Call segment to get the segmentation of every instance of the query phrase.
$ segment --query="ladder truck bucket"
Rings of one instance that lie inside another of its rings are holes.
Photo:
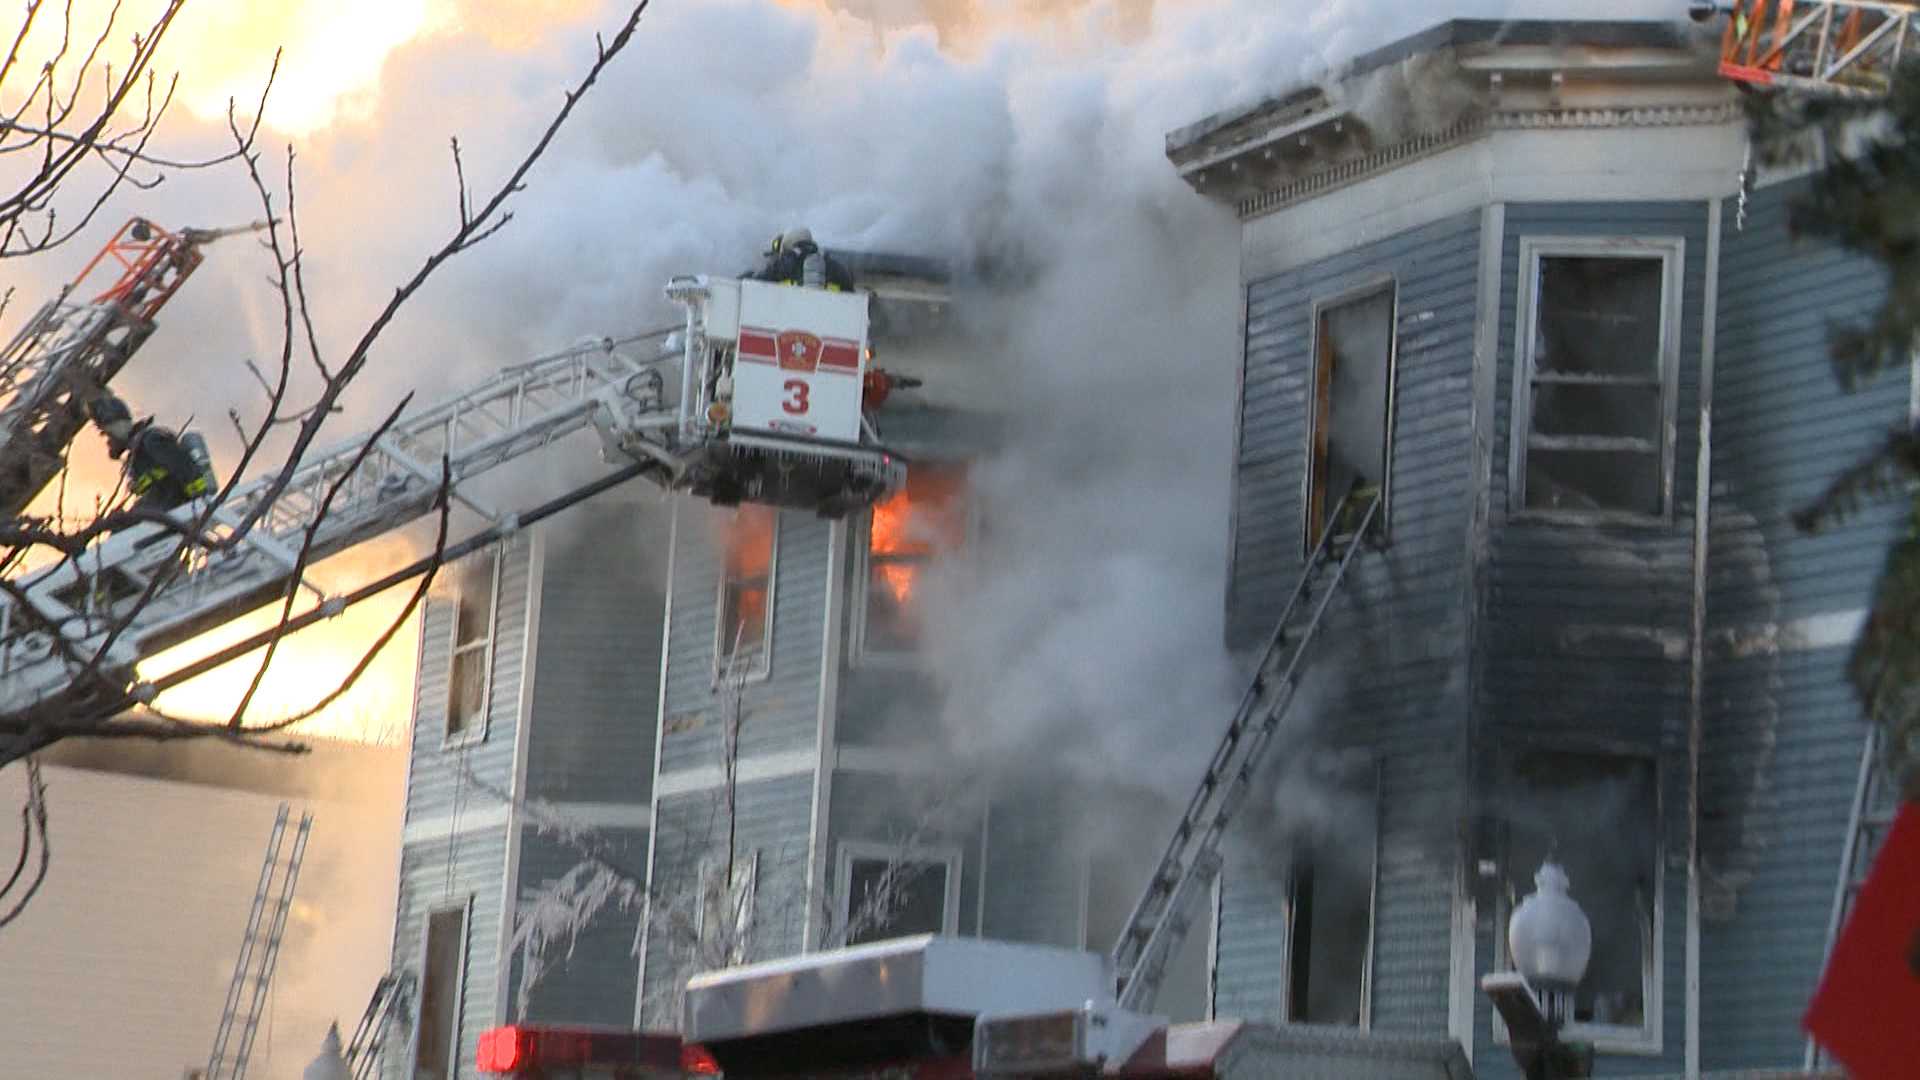
[[[748,502],[813,511],[832,519],[882,500],[905,482],[906,461],[871,438],[863,411],[870,358],[868,295],[729,278],[676,278],[666,287],[666,297],[686,310],[680,393],[672,441],[681,474],[676,486],[722,506]]]

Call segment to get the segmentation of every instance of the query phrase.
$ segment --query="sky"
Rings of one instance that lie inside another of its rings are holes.
[[[1065,323],[1058,313],[1120,310],[1147,287],[1181,298],[1128,313],[1161,329],[1161,348],[1194,347],[1194,370],[1179,383],[1192,405],[1122,443],[1093,415],[1059,425],[1135,465],[1132,448],[1204,423],[1216,434],[1113,484],[1173,492],[1183,520],[1101,568],[1118,608],[1088,618],[1122,626],[1155,595],[1188,596],[1223,569],[1230,390],[1233,229],[1223,213],[1185,189],[1164,162],[1163,133],[1214,111],[1326,73],[1345,56],[1421,30],[1443,17],[1431,5],[1403,0],[1160,0],[661,0],[532,177],[508,229],[448,266],[389,329],[330,431],[336,439],[371,422],[404,392],[429,401],[510,363],[578,340],[658,325],[670,315],[658,289],[670,273],[741,270],[775,230],[802,221],[830,245],[964,255],[1011,245],[1048,254],[1050,273],[1034,290],[1052,305],[1002,313],[1045,356],[1056,415],[1091,378],[1111,377],[1113,361],[1042,346]],[[177,102],[154,145],[175,158],[222,152],[229,99],[249,110],[278,46],[285,50],[265,119],[263,166],[280,189],[290,148],[321,347],[337,359],[395,287],[451,232],[456,212],[449,139],[458,137],[472,186],[487,191],[542,128],[591,56],[593,33],[613,30],[625,8],[608,0],[351,0],[285,4],[191,0],[162,48],[155,70],[180,76]],[[245,238],[219,242],[117,385],[142,411],[205,431],[219,463],[238,452],[225,413],[257,418],[264,404],[243,364],[279,355],[279,317],[264,255]],[[242,172],[230,166],[172,175],[153,191],[125,191],[73,246],[43,258],[0,266],[19,296],[0,322],[9,331],[132,212],[174,225],[229,226],[262,216]],[[345,671],[359,643],[399,608],[394,595],[301,636],[269,685],[261,718],[295,704],[320,671]],[[352,695],[314,729],[398,739],[416,641],[409,628]],[[1680,16],[1685,5],[1667,0],[1463,0],[1448,16]],[[78,444],[67,499],[80,507],[115,469],[91,434]],[[166,706],[213,714],[243,679],[235,668],[165,698]],[[1169,391],[1122,320],[1107,323],[1110,349],[1141,359],[1143,405]],[[405,556],[406,544],[372,545],[329,566],[343,583]],[[1204,606],[1179,605],[1178,635],[1203,638],[1218,618],[1217,588]],[[1099,484],[1024,485],[1097,508]],[[1166,627],[1141,631],[1130,648],[1162,655]],[[76,5],[81,27],[97,26],[108,5],[92,0]],[[1125,272],[1140,250],[1153,250],[1159,272]],[[156,3],[128,2],[123,30]]]

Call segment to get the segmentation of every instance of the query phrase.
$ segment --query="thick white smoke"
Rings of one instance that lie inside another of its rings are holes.
[[[743,270],[773,231],[804,222],[826,245],[962,256],[1015,250],[1039,270],[1028,291],[982,314],[1002,347],[979,363],[996,373],[1017,426],[1010,445],[975,474],[994,535],[938,581],[934,646],[950,691],[944,720],[959,742],[997,757],[1046,754],[1180,797],[1220,730],[1238,688],[1221,639],[1237,333],[1238,223],[1185,188],[1163,157],[1166,131],[1332,72],[1343,59],[1452,17],[1678,17],[1678,0],[1465,0],[1443,11],[1411,0],[1193,0],[973,0],[662,0],[535,173],[507,230],[449,266],[388,331],[334,430],[340,437],[371,422],[405,391],[429,400],[539,351],[669,321],[658,289],[670,273]],[[460,137],[469,183],[488,191],[542,128],[624,3],[542,4],[536,21],[504,4],[464,0],[448,24],[473,27],[423,36],[389,54],[376,84],[329,126],[300,139],[299,207],[322,343],[335,358],[456,221],[448,136]],[[120,384],[137,405],[175,423],[193,414],[225,462],[237,452],[225,410],[257,418],[261,404],[240,363],[278,356],[280,318],[259,253],[241,239],[216,247]],[[166,223],[219,225],[259,216],[247,184],[231,169],[186,175],[116,204]],[[69,273],[86,251],[7,270],[28,294]],[[170,132],[177,155],[220,148],[223,129],[182,119]],[[264,164],[277,180],[276,136]],[[1157,840],[1170,818],[1143,822]]]

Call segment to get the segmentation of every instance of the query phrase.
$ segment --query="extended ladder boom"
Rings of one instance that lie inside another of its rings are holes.
[[[1728,19],[1722,42],[1719,72],[1726,77],[1757,87],[1777,87],[1825,96],[1878,97],[1889,92],[1893,73],[1909,47],[1920,5],[1889,0],[1703,0],[1693,6],[1697,19],[1724,13]]]
[[[461,485],[498,466],[532,453],[594,422],[620,428],[672,425],[656,361],[636,361],[617,347],[641,342],[659,351],[665,331],[575,348],[509,369],[474,390],[403,419],[379,438],[360,438],[309,456],[280,488],[272,475],[236,488],[209,522],[210,550],[190,550],[187,563],[159,584],[179,543],[171,532],[155,524],[140,524],[19,585],[20,598],[0,598],[0,713],[39,708],[67,712],[86,708],[100,686],[76,684],[76,676],[113,639],[99,665],[123,691],[138,660],[283,595],[305,544],[310,564],[432,512],[444,455],[450,465],[455,497],[496,524],[509,520],[466,495]],[[190,524],[198,510],[192,504],[173,511],[176,521]],[[639,455],[651,445],[642,440],[625,440]]]
[[[1378,513],[1379,501],[1374,495],[1355,492],[1337,507],[1289,598],[1247,690],[1145,891],[1136,903],[1112,951],[1120,1007],[1137,1012],[1150,1012],[1167,962],[1186,933],[1192,903],[1217,875],[1224,832],[1246,795],[1296,690],[1303,657],[1315,638],[1329,604]],[[1344,544],[1336,540],[1336,531],[1355,514],[1359,523]]]
[[[18,517],[59,470],[73,439],[87,421],[86,405],[108,384],[155,329],[154,317],[203,260],[199,246],[218,237],[254,228],[170,232],[137,217],[122,228],[59,295],[40,309],[0,352],[0,469],[0,517]],[[117,266],[120,274],[95,295],[87,296],[90,281],[97,285]]]

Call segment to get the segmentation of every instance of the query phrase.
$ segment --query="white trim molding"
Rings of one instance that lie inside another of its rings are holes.
[[[454,837],[462,837],[507,827],[512,817],[510,806],[504,802],[494,802],[490,805],[475,809],[463,808],[452,812],[417,818],[406,823],[402,831],[402,844],[409,845],[442,842]]]
[[[941,865],[945,873],[941,934],[952,935],[958,934],[961,885],[964,862],[963,851],[957,846],[932,845],[928,846],[913,845],[905,846],[874,841],[842,840],[836,846],[836,903],[841,925],[846,926],[851,918],[852,906],[851,885],[853,864],[856,860],[935,865]]]
[[[819,759],[815,751],[810,749],[743,757],[737,762],[736,783],[746,783],[812,773],[818,767]],[[721,788],[724,783],[724,771],[718,763],[659,773],[655,786],[655,800]]]

